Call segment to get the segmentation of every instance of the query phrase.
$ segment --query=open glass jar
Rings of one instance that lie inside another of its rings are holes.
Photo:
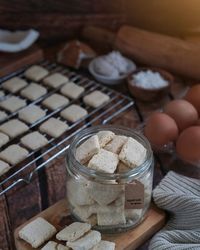
[[[90,223],[98,230],[111,233],[124,231],[136,226],[144,219],[149,207],[151,200],[153,173],[154,163],[152,151],[150,145],[144,136],[131,129],[113,126],[95,126],[81,131],[73,140],[67,152],[66,161],[66,165],[68,174],[67,181],[67,196],[71,213],[75,218],[77,220]],[[121,135],[133,138],[143,145],[146,149],[145,159],[141,165],[122,173],[115,173],[111,174],[97,171],[80,164],[75,157],[77,147],[92,136],[103,130],[113,132],[117,135]]]

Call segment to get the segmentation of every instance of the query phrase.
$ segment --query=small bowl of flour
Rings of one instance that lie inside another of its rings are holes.
[[[151,101],[155,101],[162,98],[170,92],[171,83],[174,81],[174,77],[168,72],[164,70],[156,68],[140,68],[133,73],[129,75],[128,80],[128,86],[129,90],[134,97],[139,100],[144,101],[150,102]]]

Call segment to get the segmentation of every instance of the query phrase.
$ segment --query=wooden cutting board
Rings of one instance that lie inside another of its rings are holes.
[[[131,250],[135,249],[147,240],[160,229],[162,228],[165,222],[165,213],[161,210],[157,208],[152,204],[150,209],[145,220],[138,226],[136,228],[126,232],[118,234],[105,234],[101,237],[106,240],[112,241],[116,243],[116,250]],[[60,230],[67,225],[71,224],[73,221],[69,213],[67,206],[67,200],[63,199],[34,217],[16,229],[14,233],[15,244],[17,250],[34,250],[30,245],[19,239],[18,234],[19,230],[31,221],[38,217],[42,217],[51,223],[59,230]],[[52,240],[56,240],[53,237]]]

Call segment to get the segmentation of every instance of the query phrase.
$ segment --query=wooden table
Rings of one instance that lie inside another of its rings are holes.
[[[13,239],[13,232],[15,228],[44,209],[65,197],[65,191],[66,173],[64,158],[63,156],[53,161],[49,167],[43,170],[38,175],[37,174],[30,185],[22,185],[14,189],[0,197],[0,249],[7,250],[14,250]],[[122,125],[134,129],[150,115],[153,111],[158,110],[167,102],[172,98],[179,97],[186,90],[186,86],[183,81],[177,78],[172,87],[171,94],[164,99],[154,103],[143,103],[136,100],[135,107],[123,114],[119,117],[112,121],[112,124]],[[164,175],[167,164],[167,160],[163,161],[161,157],[157,156],[156,160],[154,176],[154,185],[155,187]],[[54,47],[45,51],[45,57],[49,59],[55,59],[55,53],[58,47]],[[129,94],[126,84],[122,84],[124,85],[115,87],[116,90],[121,91],[126,94]],[[141,250],[145,250],[148,246],[148,242],[139,248]]]

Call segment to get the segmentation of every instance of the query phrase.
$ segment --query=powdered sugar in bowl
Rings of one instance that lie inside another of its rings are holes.
[[[162,98],[170,92],[171,83],[174,81],[174,77],[168,72],[162,69],[154,68],[140,68],[133,73],[129,75],[128,80],[128,86],[131,93],[136,99],[143,101],[155,101]]]

